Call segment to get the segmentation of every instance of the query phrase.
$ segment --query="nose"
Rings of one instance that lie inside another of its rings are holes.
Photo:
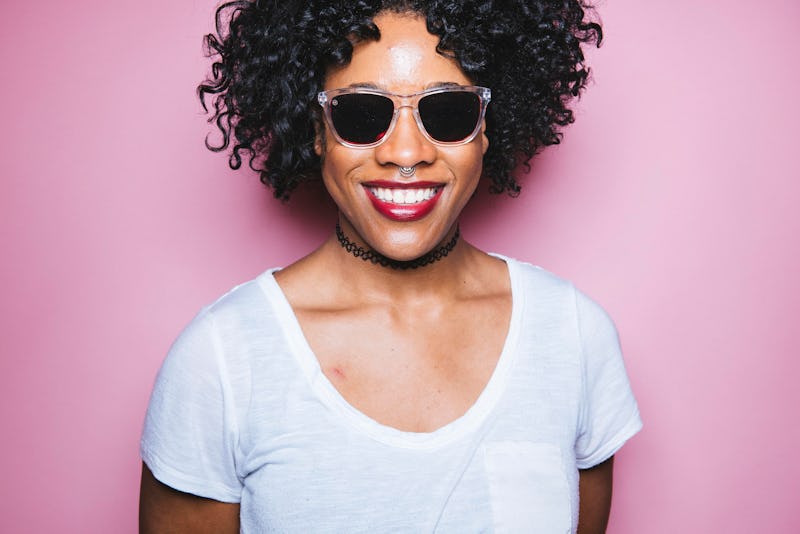
[[[375,148],[375,156],[380,165],[396,165],[400,167],[411,167],[423,164],[429,164],[433,162],[436,156],[436,148],[421,132],[414,117],[412,108],[408,106],[402,106],[399,111],[393,130],[382,144]]]

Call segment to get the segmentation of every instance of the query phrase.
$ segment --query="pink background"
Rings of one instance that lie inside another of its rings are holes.
[[[478,197],[463,222],[465,236],[485,248],[537,263],[570,279],[602,303],[616,319],[646,428],[619,453],[611,533],[799,532],[798,401],[800,318],[798,124],[800,117],[797,31],[800,7],[795,0],[766,0],[761,3],[611,0],[600,7],[608,40],[590,57],[596,74],[563,145],[538,158],[520,199]],[[314,247],[331,231],[333,211],[316,207],[325,197],[311,191],[287,207],[275,202],[250,173],[228,171],[225,159],[202,148],[207,127],[193,93],[208,64],[201,55],[201,35],[211,28],[212,0],[34,2],[5,0],[0,38],[2,129],[0,141],[0,352],[0,448],[0,529],[9,532],[123,533],[136,531],[139,431],[154,375],[174,336],[202,305],[269,266],[285,264]]]

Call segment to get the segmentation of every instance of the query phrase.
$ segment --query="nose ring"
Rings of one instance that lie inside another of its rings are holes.
[[[414,175],[416,171],[416,167],[414,166],[399,166],[399,172],[402,178],[408,178]]]

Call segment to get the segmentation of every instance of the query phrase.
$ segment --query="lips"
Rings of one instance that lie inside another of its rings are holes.
[[[444,186],[439,183],[427,182],[401,183],[380,181],[363,183],[368,197],[378,212],[390,219],[398,221],[412,221],[420,219],[429,213],[435,206],[441,195]]]

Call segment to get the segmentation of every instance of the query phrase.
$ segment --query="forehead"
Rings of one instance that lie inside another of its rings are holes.
[[[439,38],[427,32],[425,21],[421,16],[410,14],[383,13],[376,16],[374,20],[380,31],[381,38],[377,41],[363,41],[355,44],[350,64],[330,70],[326,78],[325,89],[341,88],[357,84],[371,84],[380,88],[396,92],[412,92],[443,83],[470,84],[470,80],[463,73],[455,60],[437,53],[436,48]]]

